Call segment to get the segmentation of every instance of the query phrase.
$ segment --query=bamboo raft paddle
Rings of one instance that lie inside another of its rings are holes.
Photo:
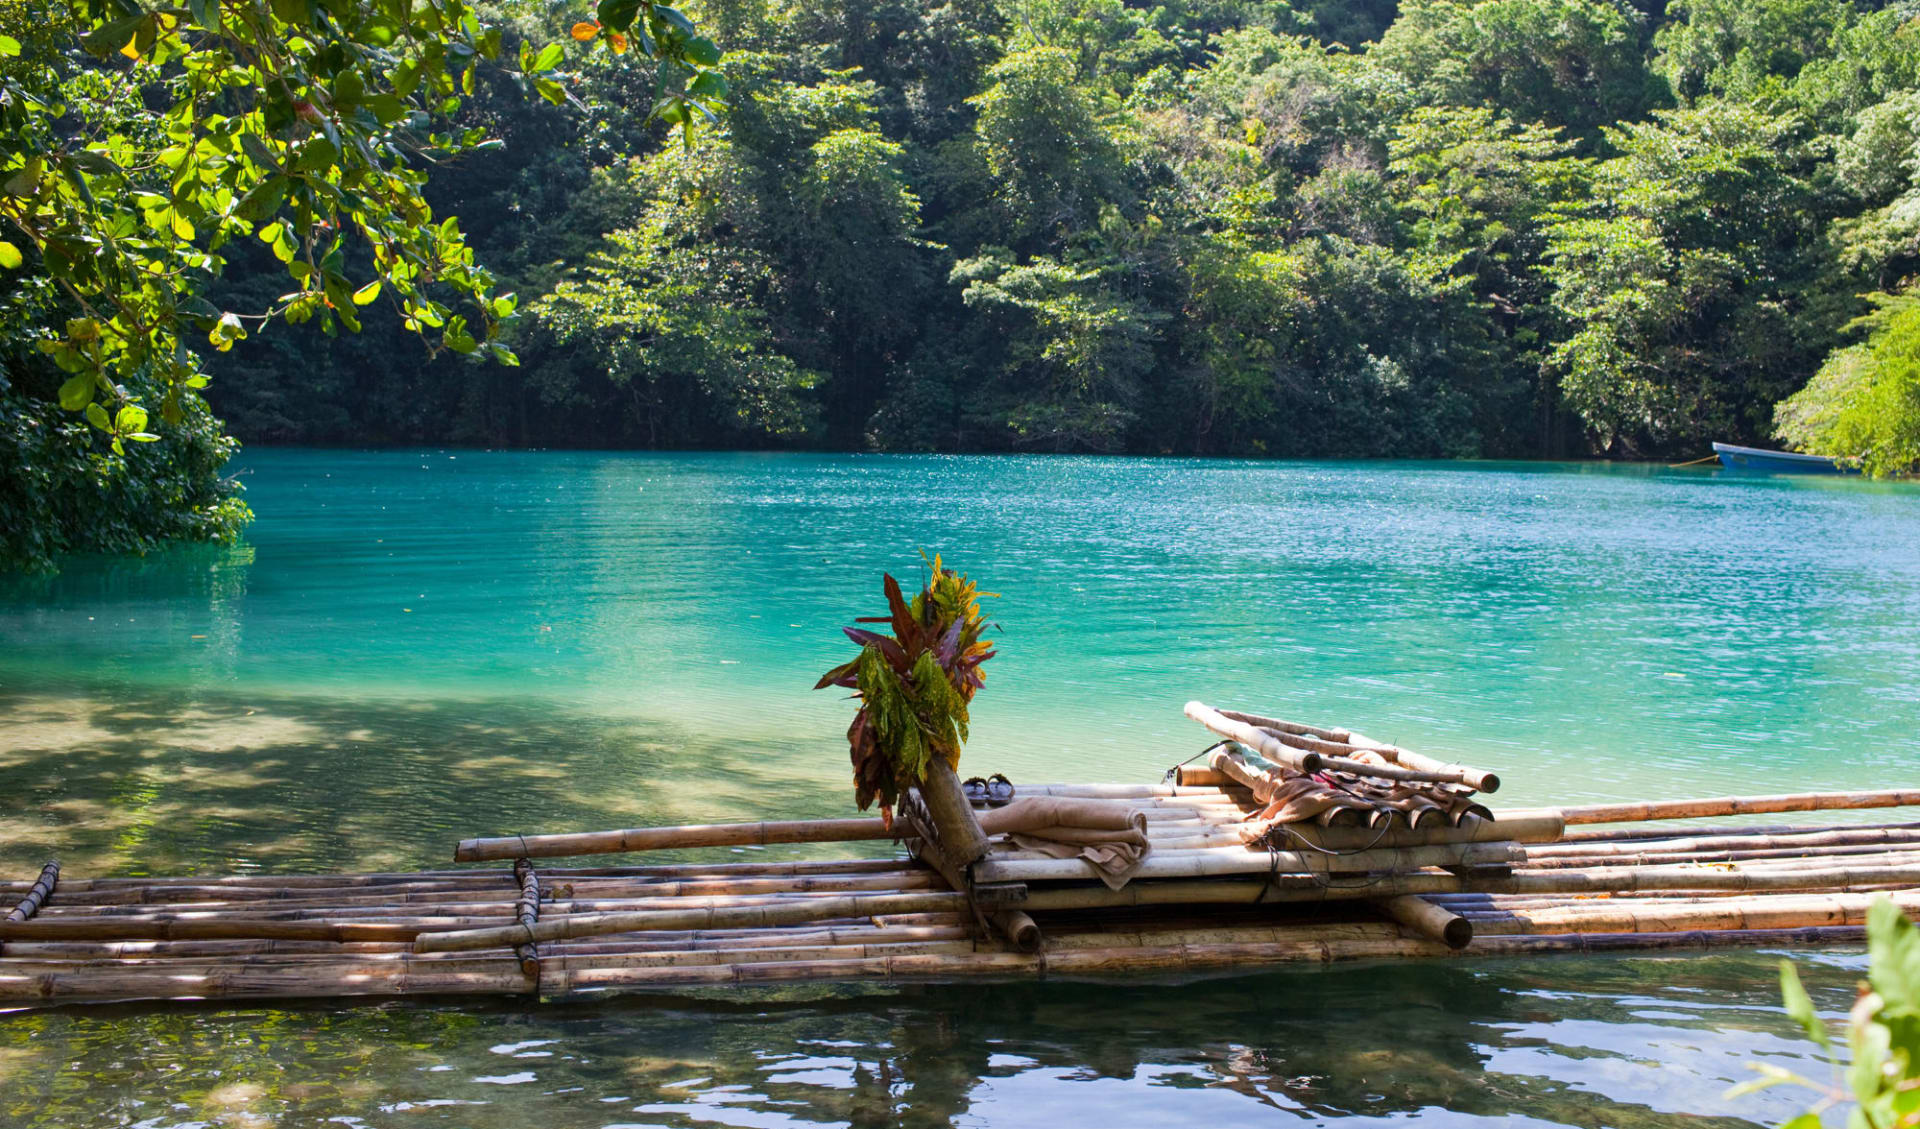
[[[455,858],[478,868],[328,875],[149,878],[76,878],[50,863],[38,877],[1,882],[0,1003],[480,994],[562,997],[615,990],[856,979],[1066,976],[1250,968],[1281,963],[1858,942],[1871,898],[1885,896],[1920,916],[1920,822],[1677,825],[1721,816],[1920,807],[1920,789],[1659,801],[1500,811],[1454,802],[1443,820],[1398,789],[1438,788],[1440,800],[1499,787],[1493,773],[1421,757],[1350,732],[1201,707],[1201,720],[1224,739],[1206,765],[1180,768],[1164,783],[1023,785],[1019,796],[1113,804],[1138,817],[1149,847],[1116,889],[1086,860],[996,839],[984,855],[956,860],[943,844],[986,839],[977,825],[946,837],[934,803],[907,809],[892,829],[873,818],[726,824],[463,840]],[[533,861],[652,850],[895,839],[915,852],[888,858],[580,866]],[[1308,766],[1328,779],[1367,776],[1375,809],[1335,806],[1291,823],[1268,817],[1278,785],[1294,786]]]

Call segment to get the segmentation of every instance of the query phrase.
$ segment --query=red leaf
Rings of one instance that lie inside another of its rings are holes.
[[[912,617],[909,605],[904,599],[898,582],[889,574],[883,574],[883,587],[888,601],[895,636],[903,647],[910,651],[918,650],[919,627]]]
[[[823,675],[813,688],[817,690],[832,685],[851,686],[855,684],[848,680],[857,665],[857,658],[830,670]]]

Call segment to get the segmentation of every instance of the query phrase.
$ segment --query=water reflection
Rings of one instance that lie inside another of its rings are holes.
[[[1727,1102],[1720,1095],[1759,1058],[1818,1073],[1778,1006],[1767,956],[1742,954],[1699,958],[1585,958],[1574,973],[1565,960],[1505,961],[1476,966],[1357,966],[1200,981],[825,988],[629,997],[592,1005],[250,1010],[137,1009],[26,1013],[0,1025],[0,1115],[22,1129],[56,1125],[437,1126],[506,1129],[632,1126],[1156,1126],[1347,1120],[1549,1124],[1588,1127],[1739,1126],[1781,1121],[1797,1110],[1801,1095],[1775,1092]],[[1831,1013],[1845,1008],[1858,958],[1830,957],[1811,971],[1816,1001]]]

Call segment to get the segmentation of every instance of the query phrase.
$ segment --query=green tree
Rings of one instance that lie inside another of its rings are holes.
[[[1734,103],[1712,102],[1698,108],[1657,112],[1653,121],[1608,131],[1608,141],[1621,154],[1595,166],[1591,202],[1548,227],[1553,303],[1569,329],[1549,355],[1567,403],[1587,426],[1598,449],[1624,453],[1669,451],[1727,436],[1756,436],[1764,431],[1772,404],[1811,369],[1834,331],[1839,308],[1823,302],[1817,226],[1809,212],[1808,188],[1788,167],[1798,123]]]
[[[1005,250],[992,250],[955,266],[953,281],[964,285],[963,300],[987,319],[988,331],[1006,343],[997,370],[974,401],[974,411],[989,428],[1000,427],[1014,445],[1056,451],[1122,451],[1141,399],[1142,382],[1152,367],[1154,328],[1161,319],[1152,309],[1119,293],[1099,266],[1077,267],[1040,255],[1020,264]]]
[[[148,8],[129,0],[74,0],[38,10],[26,42],[0,34],[0,265],[12,287],[52,286],[14,304],[14,334],[62,372],[56,399],[106,438],[108,456],[125,458],[127,441],[152,442],[195,416],[206,380],[193,353],[201,336],[218,352],[278,321],[359,330],[361,308],[383,300],[434,348],[514,362],[498,331],[516,303],[475,260],[455,218],[434,215],[420,166],[488,146],[483,129],[445,127],[485,65],[508,69],[529,92],[563,103],[562,47],[521,44],[517,59],[502,60],[502,33],[462,0],[270,0]],[[710,68],[720,54],[677,9],[636,0],[608,0],[574,37],[658,58],[661,95],[652,116],[672,124],[713,117],[725,84]],[[237,248],[262,245],[286,268],[282,293],[261,309],[222,309],[208,299]],[[131,519],[108,523],[159,530],[191,523]],[[14,393],[32,395],[37,381],[15,377]]]
[[[1631,9],[1596,0],[1410,0],[1368,59],[1402,77],[1418,104],[1493,107],[1522,122],[1541,122],[1589,133],[1609,124],[1637,117],[1660,97],[1650,81],[1641,50],[1643,29]]]
[[[1862,343],[1834,351],[1808,385],[1778,405],[1775,418],[1777,436],[1798,449],[1859,459],[1867,472],[1877,476],[1920,471],[1920,297],[1876,295],[1878,309],[1855,324],[1870,331]]]
[[[534,376],[546,395],[582,406],[602,400],[594,391],[601,382],[615,392],[625,423],[615,435],[651,446],[678,446],[711,434],[750,442],[805,433],[812,419],[806,392],[817,379],[778,348],[763,308],[775,279],[770,259],[748,243],[705,238],[718,229],[750,225],[756,202],[742,181],[744,169],[726,156],[727,140],[708,136],[690,150],[664,149],[637,169],[636,189],[653,202],[639,225],[610,234],[576,277],[563,281],[533,309],[559,347]]]
[[[1011,54],[987,73],[992,85],[971,100],[978,110],[975,141],[1002,232],[1016,250],[1057,244],[1074,232],[1092,225],[1103,202],[1123,193],[1120,152],[1102,123],[1096,98],[1076,83],[1076,60],[1071,53],[1059,47],[1042,47]]]

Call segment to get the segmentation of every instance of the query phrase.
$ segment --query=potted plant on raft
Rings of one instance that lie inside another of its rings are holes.
[[[983,595],[969,579],[945,567],[936,555],[925,588],[908,602],[894,577],[883,575],[889,615],[859,618],[856,623],[889,624],[891,635],[853,625],[842,630],[861,649],[857,657],[824,673],[815,688],[838,686],[854,689],[860,706],[847,733],[859,809],[865,810],[877,800],[889,827],[902,791],[917,787],[942,838],[941,847],[959,863],[969,862],[985,852],[986,842],[955,772],[968,731],[970,702],[984,683],[980,666],[997,652],[981,636],[985,627],[978,602]]]

